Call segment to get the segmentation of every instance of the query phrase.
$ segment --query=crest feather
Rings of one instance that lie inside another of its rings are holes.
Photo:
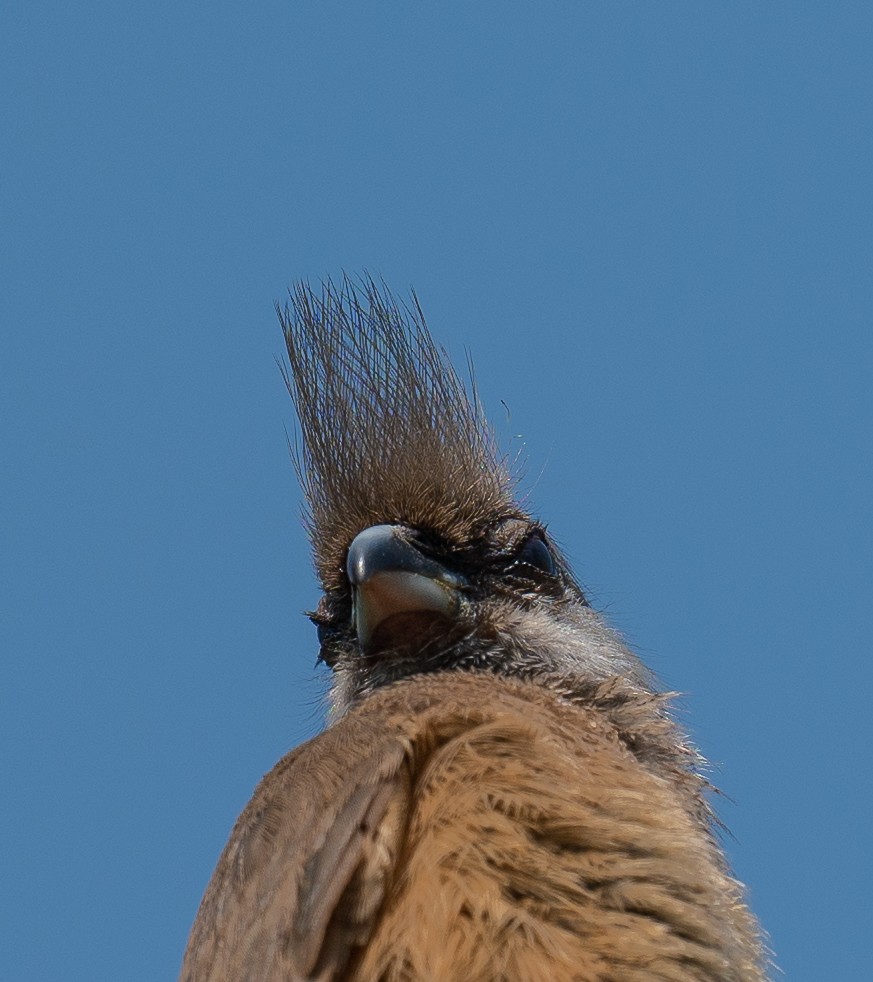
[[[339,586],[347,546],[357,533],[374,524],[404,523],[454,544],[468,544],[497,521],[521,514],[513,498],[510,471],[499,454],[474,387],[466,388],[446,355],[433,341],[414,292],[409,304],[400,302],[386,289],[367,277],[358,285],[345,276],[339,285],[325,280],[319,293],[303,282],[296,284],[284,309],[278,310],[287,344],[289,367],[284,376],[299,417],[302,439],[295,451],[295,464],[306,498],[316,567],[326,589]]]

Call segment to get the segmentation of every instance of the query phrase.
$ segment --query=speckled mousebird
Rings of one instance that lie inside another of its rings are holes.
[[[417,302],[399,303],[381,285],[344,281],[315,290],[300,284],[280,314],[290,356],[287,380],[302,427],[297,463],[306,498],[312,549],[324,596],[311,616],[332,678],[330,720],[324,732],[286,755],[261,782],[230,835],[194,922],[182,969],[183,982],[414,982],[549,982],[754,982],[765,978],[760,932],[718,846],[698,760],[647,670],[591,607],[546,528],[521,507],[473,387],[465,385],[430,336]]]

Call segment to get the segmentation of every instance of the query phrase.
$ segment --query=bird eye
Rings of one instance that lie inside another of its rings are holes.
[[[555,575],[557,568],[553,555],[549,547],[539,535],[532,535],[524,544],[516,556],[515,564],[530,566],[551,576]]]
[[[336,662],[336,655],[335,646],[341,631],[336,625],[319,614],[309,614],[309,618],[316,627],[319,649],[318,661],[325,663],[332,668]]]
[[[318,642],[322,650],[322,658],[325,650],[335,643],[341,631],[335,620],[321,609],[307,613],[308,618],[316,628]]]

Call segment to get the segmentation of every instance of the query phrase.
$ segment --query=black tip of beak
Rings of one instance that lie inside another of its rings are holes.
[[[450,621],[456,616],[459,605],[459,592],[466,584],[465,579],[424,555],[412,544],[410,531],[402,526],[379,525],[363,530],[353,541],[349,549],[346,566],[347,574],[354,591],[354,618],[359,641],[363,648],[386,647],[400,640],[409,641],[416,624],[424,625],[438,618]],[[389,622],[393,617],[394,631]]]
[[[348,578],[353,586],[360,586],[380,572],[400,572],[413,573],[442,581],[454,586],[462,586],[462,579],[435,561],[423,555],[410,540],[410,532],[402,526],[390,525],[380,525],[365,529],[353,541],[349,549],[346,566]]]

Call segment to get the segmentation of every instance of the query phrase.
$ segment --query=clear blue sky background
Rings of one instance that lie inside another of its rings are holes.
[[[263,771],[321,725],[323,702],[313,629],[299,613],[316,599],[284,435],[294,418],[274,360],[282,345],[272,306],[294,279],[368,269],[400,291],[415,286],[435,333],[457,360],[472,350],[484,399],[505,447],[528,455],[523,487],[569,553],[592,596],[671,687],[684,691],[683,713],[726,795],[727,847],[789,980],[866,979],[872,921],[870,825],[871,368],[873,364],[873,9],[868,2],[351,2],[69,3],[34,0],[5,13],[0,31],[2,322],[0,370],[2,615],[0,709],[0,980],[172,980],[201,894],[233,822]]]

